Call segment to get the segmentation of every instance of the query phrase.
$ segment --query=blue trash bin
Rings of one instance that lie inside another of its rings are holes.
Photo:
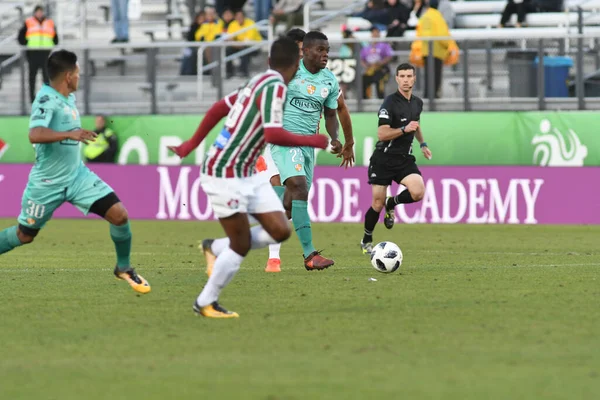
[[[570,57],[560,56],[545,56],[543,60],[544,66],[544,83],[545,97],[568,97],[569,93],[567,80],[569,75],[569,70],[573,65],[573,61]],[[533,64],[537,67],[540,59],[536,57]]]

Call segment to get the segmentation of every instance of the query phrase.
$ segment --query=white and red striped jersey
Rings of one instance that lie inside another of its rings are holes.
[[[201,173],[211,176],[222,178],[232,178],[247,177],[254,174],[254,166],[265,145],[264,128],[283,128],[283,110],[286,97],[287,89],[282,76],[277,71],[268,70],[252,78],[246,86],[227,96],[225,100],[231,108],[229,112],[224,126],[204,160]]]

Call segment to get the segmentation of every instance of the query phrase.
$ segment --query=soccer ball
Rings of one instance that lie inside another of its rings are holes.
[[[403,254],[400,248],[395,243],[389,242],[382,242],[374,246],[371,255],[371,263],[376,270],[383,273],[391,273],[397,270],[402,263],[403,258]]]

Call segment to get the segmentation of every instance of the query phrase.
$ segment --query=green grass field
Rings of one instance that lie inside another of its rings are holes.
[[[126,284],[113,278],[114,256],[106,222],[94,220],[54,220],[33,244],[0,257],[0,399],[8,399],[299,399],[600,399],[600,226],[561,227],[535,226],[398,225],[390,232],[379,224],[375,239],[398,242],[406,257],[399,273],[384,275],[375,271],[356,245],[363,233],[360,225],[316,224],[314,228],[316,245],[337,261],[335,267],[323,272],[306,272],[301,264],[300,248],[294,235],[282,248],[282,274],[263,273],[267,250],[253,251],[221,298],[222,305],[240,313],[239,320],[209,320],[194,316],[192,305],[206,278],[195,240],[223,235],[217,223],[133,221],[134,261],[140,273],[152,283],[152,294],[137,296]],[[14,220],[0,220],[0,230],[12,224]]]

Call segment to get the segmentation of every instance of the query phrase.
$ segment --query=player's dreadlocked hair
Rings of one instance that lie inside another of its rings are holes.
[[[285,36],[295,41],[296,43],[303,42],[306,34],[305,31],[299,28],[294,28],[287,32]]]
[[[272,43],[270,54],[270,67],[274,69],[282,68],[286,68],[294,64],[298,64],[299,58],[298,45],[291,38],[283,37]]]
[[[317,31],[309,31],[304,37],[303,46],[304,48],[308,48],[314,45],[315,45],[316,42],[321,41],[328,41],[328,39],[326,35],[321,32]]]
[[[52,53],[49,57],[47,61],[47,67],[48,77],[50,81],[54,80],[63,73],[66,72],[72,71],[76,68],[77,62],[77,56],[75,53],[65,50],[59,50]]]

